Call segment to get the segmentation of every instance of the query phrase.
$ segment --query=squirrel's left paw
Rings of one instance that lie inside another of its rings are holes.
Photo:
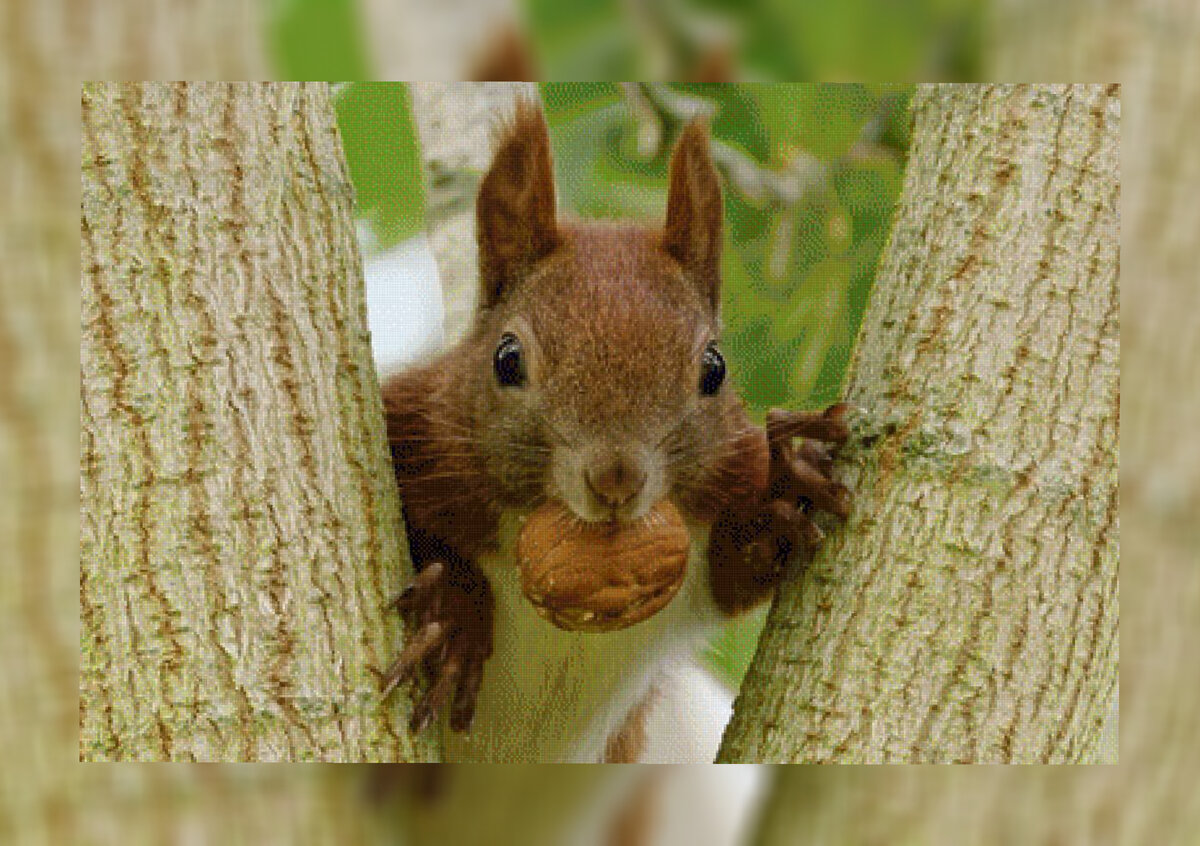
[[[493,602],[490,586],[485,576],[471,568],[466,571],[435,561],[427,564],[408,587],[389,602],[388,606],[410,616],[415,625],[410,628],[411,635],[401,653],[381,676],[382,696],[386,697],[400,682],[415,678],[418,666],[423,666],[431,686],[417,701],[409,724],[413,732],[420,733],[430,724],[440,709],[453,697],[450,724],[455,731],[466,731],[472,721],[484,663],[492,651],[492,624]]]
[[[755,522],[758,533],[747,549],[753,560],[762,568],[780,568],[797,545],[815,549],[824,536],[807,514],[813,507],[845,519],[850,513],[851,496],[849,490],[831,478],[832,460],[827,444],[837,445],[845,441],[850,434],[845,419],[849,407],[843,402],[819,412],[801,412],[776,409],[768,412],[766,430],[770,453],[769,488],[764,507]],[[803,438],[798,448],[792,443],[796,437]]]

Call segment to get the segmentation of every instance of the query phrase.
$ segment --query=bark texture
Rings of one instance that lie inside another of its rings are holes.
[[[915,131],[906,184],[856,353],[847,399],[864,410],[841,468],[858,501],[847,528],[832,535],[806,575],[783,584],[725,738],[720,760],[795,762],[1077,762],[1091,759],[1117,685],[1117,450],[1119,395],[1119,90],[1104,86],[939,86],[922,88],[914,98]]]
[[[401,580],[400,521],[368,341],[359,260],[351,221],[352,195],[325,86],[274,85],[88,85],[83,88],[80,405],[80,759],[91,760],[413,760],[425,755],[406,734],[403,696],[381,706],[372,667],[384,666],[396,649],[399,625],[381,606]]]
[[[1091,773],[1081,789],[1091,788],[1088,810],[1099,818],[1114,804],[1123,807],[1112,843],[1192,843],[1200,829],[1200,757],[1200,673],[1193,672],[1200,643],[1200,438],[1200,358],[1200,285],[1197,278],[1197,235],[1200,231],[1200,145],[1200,5],[1175,0],[1165,4],[1131,3],[1125,55],[1139,61],[1123,74],[1123,96],[1134,118],[1123,137],[1122,164],[1126,186],[1122,206],[1126,252],[1122,313],[1122,355],[1123,425],[1121,483],[1125,663],[1122,668],[1120,737],[1122,767]]]

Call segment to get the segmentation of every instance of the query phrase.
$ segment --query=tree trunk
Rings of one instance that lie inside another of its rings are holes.
[[[81,378],[80,383],[80,758],[89,760],[416,760],[430,753],[406,734],[403,697],[381,705],[372,668],[385,665],[397,648],[400,626],[381,606],[403,579],[398,506],[385,439],[378,387],[368,345],[361,273],[351,218],[352,198],[332,111],[324,85],[100,85],[83,89]]]
[[[924,86],[914,98],[915,136],[903,195],[856,354],[847,398],[863,410],[840,471],[857,495],[856,512],[845,529],[832,535],[806,574],[783,584],[724,741],[720,760],[799,762],[1074,762],[1090,760],[1117,684],[1117,447],[1119,392],[1118,199],[1119,93],[1105,86]]]
[[[775,846],[843,844],[918,843],[927,846],[956,846],[960,844],[1045,844],[1085,846],[1179,842],[1159,837],[1144,839],[1127,834],[1130,827],[1138,831],[1136,800],[1113,789],[1123,767],[919,767],[885,768],[777,767],[774,783],[759,822],[755,846]],[[1141,831],[1168,834],[1171,830],[1150,819]],[[1103,785],[1109,789],[1078,790],[1080,783],[1092,788]]]

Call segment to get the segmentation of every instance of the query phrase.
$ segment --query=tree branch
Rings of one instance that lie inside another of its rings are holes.
[[[864,410],[840,468],[858,500],[851,522],[829,538],[806,576],[783,583],[725,737],[720,761],[863,762],[1074,762],[1090,756],[1117,682],[1118,217],[1118,99],[1103,86],[923,87],[914,101],[916,129],[904,192],[856,353],[847,399]]]

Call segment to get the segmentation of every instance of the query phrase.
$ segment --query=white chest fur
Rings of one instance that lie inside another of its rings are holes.
[[[693,649],[721,618],[708,593],[706,565],[707,527],[690,527],[691,545],[685,582],[669,605],[652,617],[626,629],[607,633],[570,632],[559,629],[538,615],[523,595],[513,549],[520,519],[510,512],[502,517],[500,550],[478,562],[490,580],[495,595],[494,652],[485,665],[472,731],[460,734],[442,727],[447,761],[532,762],[595,762],[601,760],[608,737],[620,726],[631,709],[643,699],[665,666],[672,662],[689,660]]]

